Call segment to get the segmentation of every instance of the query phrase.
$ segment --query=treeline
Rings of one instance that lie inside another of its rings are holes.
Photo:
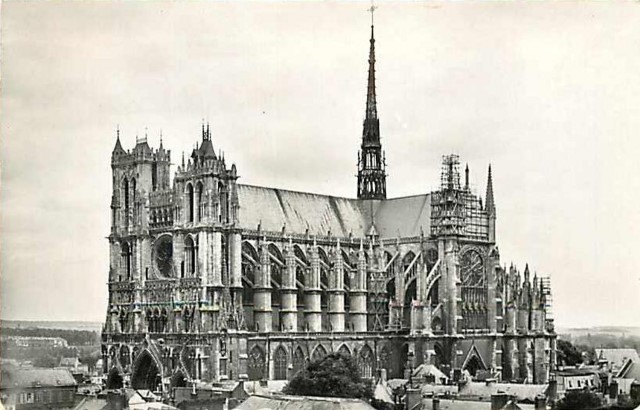
[[[594,348],[632,348],[640,351],[640,337],[633,335],[623,335],[625,336],[603,333],[597,333],[593,334],[581,335],[572,338],[572,342],[577,345],[583,345]]]
[[[0,334],[6,336],[42,337],[58,337],[66,340],[69,345],[74,346],[86,346],[98,344],[100,343],[100,338],[98,333],[93,331],[83,330],[57,329],[33,328],[0,328]]]

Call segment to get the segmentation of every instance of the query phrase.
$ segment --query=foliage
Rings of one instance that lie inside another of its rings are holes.
[[[371,406],[375,408],[377,410],[395,410],[396,406],[393,404],[380,400],[373,398],[370,401]]]
[[[307,368],[297,373],[294,377],[285,387],[283,391],[285,394],[332,397],[351,398],[357,398],[367,400],[372,398],[373,392],[370,383],[362,379],[359,374],[359,370],[355,361],[351,356],[336,353],[332,353],[317,361],[309,364]]]
[[[5,336],[24,336],[47,337],[59,337],[65,339],[70,346],[92,345],[99,344],[99,336],[97,332],[85,330],[59,329],[35,328],[13,328],[7,327],[2,329],[2,334]]]
[[[95,371],[95,366],[97,362],[101,357],[100,347],[96,346],[89,347],[83,347],[79,349],[78,357],[81,363],[87,365],[89,373]]]
[[[594,393],[588,390],[577,390],[575,391],[570,391],[565,394],[565,397],[556,404],[555,410],[579,410],[597,409],[601,407],[602,403],[599,397]]]
[[[575,347],[578,351],[580,351],[583,357],[583,361],[588,365],[592,365],[596,364],[597,360],[596,353],[594,348],[587,345],[581,344],[576,344]]]
[[[572,343],[562,339],[558,339],[557,344],[557,358],[559,363],[569,366],[573,366],[579,364],[583,362],[582,354]]]
[[[22,362],[29,361],[36,367],[42,367],[51,368],[59,366],[62,357],[74,357],[78,354],[76,348],[52,347],[9,347],[3,344],[2,353],[4,358],[11,359],[15,359]]]

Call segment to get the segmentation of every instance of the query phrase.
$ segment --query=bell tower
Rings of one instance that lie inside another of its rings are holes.
[[[365,118],[363,124],[363,131],[361,147],[358,156],[358,170],[357,195],[358,199],[375,199],[377,200],[386,199],[386,182],[385,159],[380,140],[380,130],[377,112],[375,81],[375,41],[374,36],[373,13],[375,8],[372,6],[370,10],[372,18],[370,45],[368,79],[367,96]]]

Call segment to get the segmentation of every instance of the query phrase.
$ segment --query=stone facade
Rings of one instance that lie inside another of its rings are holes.
[[[355,356],[364,377],[373,377],[383,368],[391,378],[406,378],[412,369],[423,363],[435,364],[448,375],[484,372],[503,379],[545,383],[555,362],[555,334],[548,310],[550,290],[545,279],[502,266],[495,236],[496,211],[490,167],[485,202],[469,189],[469,169],[461,182],[457,155],[444,156],[440,189],[427,194],[386,199],[385,169],[375,105],[374,44],[372,31],[367,110],[359,159],[358,199],[344,198],[239,184],[235,165],[228,167],[224,157],[215,153],[209,125],[203,126],[201,141],[186,163],[184,158],[170,181],[170,150],[151,148],[146,139],[139,139],[133,149],[125,152],[118,137],[112,156],[113,186],[108,310],[103,335],[103,359],[111,389],[129,383],[132,387],[167,392],[173,387],[183,387],[193,381],[288,379],[307,362],[337,350]]]

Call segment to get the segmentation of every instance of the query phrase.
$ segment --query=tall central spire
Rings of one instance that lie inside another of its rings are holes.
[[[357,191],[359,199],[386,199],[386,181],[385,160],[380,141],[380,131],[377,107],[375,81],[375,44],[373,18],[373,13],[376,7],[372,5],[369,10],[372,16],[371,34],[369,56],[369,63],[365,117],[363,124],[363,130],[361,147],[358,158],[358,182]]]
[[[371,30],[369,60],[368,83],[367,91],[366,114],[366,119],[377,119],[376,91],[375,86],[375,48],[374,27],[372,23]]]

